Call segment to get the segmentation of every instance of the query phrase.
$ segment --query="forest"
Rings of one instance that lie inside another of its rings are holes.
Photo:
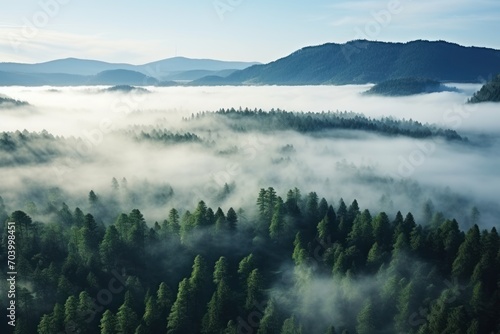
[[[500,102],[500,73],[494,77],[488,82],[483,85],[480,90],[475,93],[468,101],[468,103],[472,103],[495,102]]]
[[[226,124],[236,131],[266,131],[293,130],[302,133],[320,133],[324,130],[340,129],[351,130],[359,130],[378,133],[389,136],[405,136],[413,138],[423,138],[442,137],[447,140],[467,141],[467,139],[460,136],[455,130],[440,128],[434,125],[425,124],[411,120],[399,120],[387,117],[380,119],[372,119],[363,115],[345,111],[341,112],[289,112],[274,108],[269,111],[244,109],[232,109],[221,109],[215,112],[203,112],[191,116],[190,120],[196,120],[205,117],[222,117],[226,120]]]
[[[30,105],[3,104],[1,108],[0,155],[0,295],[0,307],[10,316],[9,301],[15,300],[15,328],[6,321],[0,323],[0,333],[100,334],[293,333],[311,334],[418,333],[498,333],[500,329],[500,254],[498,189],[499,147],[497,112],[493,104],[463,104],[480,85],[458,85],[459,91],[397,98],[363,95],[372,85],[307,87],[148,87],[147,92],[126,87],[43,87],[13,87],[2,89],[6,95]],[[16,282],[12,285],[11,266],[15,262]]]
[[[262,334],[287,333],[497,333],[500,329],[500,240],[495,226],[488,230],[479,228],[480,212],[474,207],[470,213],[471,227],[463,231],[455,219],[446,217],[429,200],[423,208],[422,221],[416,222],[411,212],[372,212],[361,207],[357,201],[329,203],[314,192],[303,194],[296,187],[280,196],[272,186],[255,193],[255,215],[237,207],[209,208],[202,200],[193,208],[165,208],[164,221],[145,221],[140,209],[110,208],[113,200],[90,190],[85,210],[69,207],[63,202],[48,201],[43,206],[32,203],[23,210],[7,207],[0,199],[0,221],[15,222],[17,270],[23,273],[18,284],[18,315],[15,333],[254,333]],[[12,233],[5,223],[1,233],[2,247],[2,272],[6,272],[7,243]],[[128,190],[126,180],[112,179],[111,186],[116,198]],[[45,217],[43,221],[34,220],[32,216]]]
[[[435,80],[418,78],[402,78],[398,79],[388,80],[377,84],[364,93],[370,95],[395,96],[404,96],[420,94],[424,94],[458,90],[454,87],[449,87]]]

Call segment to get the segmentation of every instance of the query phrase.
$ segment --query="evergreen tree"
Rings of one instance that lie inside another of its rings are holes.
[[[271,334],[280,333],[282,325],[282,316],[279,311],[275,301],[272,298],[267,305],[265,309],[264,314],[260,322],[260,325],[257,334]]]
[[[177,297],[171,309],[170,315],[168,317],[167,334],[175,334],[194,333],[194,325],[193,321],[194,319],[192,311],[192,303],[190,291],[190,282],[187,278],[182,280],[179,284],[178,292]]]
[[[236,213],[233,208],[230,208],[227,213],[226,218],[230,232],[236,230],[236,226],[238,221],[238,218]]]
[[[78,312],[78,301],[76,297],[74,296],[70,296],[66,301],[64,307],[64,327],[66,328],[70,328],[79,329],[78,326],[79,321]]]
[[[277,197],[276,204],[274,209],[274,213],[272,217],[270,226],[269,227],[269,235],[271,239],[275,240],[279,240],[284,237],[285,233],[284,205],[282,199],[279,197]]]
[[[240,261],[238,268],[238,273],[240,280],[246,282],[246,281],[252,270],[256,268],[255,259],[252,253],[251,253]]]
[[[228,265],[226,257],[221,256],[215,265],[213,279],[214,279],[214,283],[217,284],[222,280],[224,279],[228,280]]]
[[[116,334],[116,321],[115,317],[109,309],[104,312],[100,321],[100,334]]]
[[[294,316],[291,317],[284,320],[280,333],[283,334],[303,334],[302,329],[300,325],[296,323],[296,320]]]
[[[113,268],[116,264],[118,257],[119,259],[121,249],[120,248],[120,242],[119,235],[118,231],[114,225],[110,225],[106,230],[103,240],[100,245],[99,250],[100,258],[103,265],[109,269]]]
[[[475,266],[480,259],[479,257],[480,253],[480,235],[478,226],[474,225],[467,233],[465,239],[459,248],[458,253],[453,263],[452,270],[452,274],[456,277],[462,279],[469,279],[473,272]]]
[[[369,299],[364,305],[360,312],[358,313],[357,320],[357,324],[356,329],[358,334],[369,334],[374,333],[376,328],[375,325],[375,311],[373,307],[372,303]]]
[[[252,310],[256,304],[262,302],[263,296],[263,279],[258,269],[254,269],[250,274],[247,279],[246,292],[245,309],[248,311]]]
[[[134,334],[135,330],[139,323],[137,315],[132,308],[132,304],[131,300],[130,291],[127,291],[125,297],[124,303],[120,306],[116,315],[116,331],[121,334]]]

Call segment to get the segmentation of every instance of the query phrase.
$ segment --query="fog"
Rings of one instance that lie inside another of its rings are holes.
[[[190,209],[200,200],[205,200],[209,206],[227,205],[253,211],[259,188],[274,187],[282,197],[289,188],[298,187],[304,194],[314,191],[335,205],[342,198],[347,202],[357,199],[361,206],[377,212],[385,209],[392,216],[399,210],[413,213],[419,219],[423,203],[430,199],[449,218],[456,218],[463,227],[468,227],[468,216],[473,205],[478,207],[484,227],[498,225],[500,176],[499,140],[500,120],[498,104],[466,105],[466,101],[481,85],[447,84],[458,88],[460,92],[446,92],[397,98],[365,96],[360,95],[372,85],[346,86],[171,87],[167,88],[147,87],[148,93],[118,93],[104,92],[104,87],[0,87],[0,94],[30,103],[28,107],[0,107],[0,130],[4,132],[24,131],[37,132],[45,131],[59,137],[52,142],[38,141],[21,154],[27,158],[20,162],[0,164],[2,178],[0,193],[11,210],[24,207],[26,202],[39,200],[32,189],[59,188],[64,201],[72,205],[85,206],[88,193],[91,189],[104,198],[112,198],[111,178],[128,179],[128,188],[143,191],[135,202],[124,203],[122,209],[127,212],[138,204],[148,223],[165,218],[169,208]],[[210,118],[183,120],[198,112],[240,107],[252,109],[320,112],[325,111],[352,111],[373,118],[411,119],[456,131],[469,139],[468,143],[447,141],[443,139],[416,139],[402,136],[391,137],[363,131],[337,130],[314,135],[291,131],[267,132],[252,131],[242,132],[234,131],[223,122],[215,122]],[[137,139],[133,136],[153,129],[167,130],[175,134],[194,133],[202,142],[168,144]],[[159,204],[148,201],[147,191],[156,191],[158,187],[172,187],[174,195]],[[5,152],[0,150],[2,161],[14,161],[19,152]],[[227,197],[217,196],[226,183],[234,188]],[[390,199],[391,205],[382,204],[382,196]],[[48,148],[57,150],[45,160]],[[293,145],[293,150],[283,149],[287,145]]]

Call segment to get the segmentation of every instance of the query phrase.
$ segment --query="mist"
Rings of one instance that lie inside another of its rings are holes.
[[[137,186],[144,182],[170,185],[176,195],[163,206],[148,205],[143,210],[148,221],[164,219],[168,207],[190,207],[202,199],[215,206],[227,204],[242,208],[253,202],[260,188],[273,186],[281,193],[298,186],[304,192],[315,191],[329,201],[336,202],[342,197],[347,202],[356,199],[366,207],[376,210],[383,195],[389,196],[398,209],[414,212],[418,216],[425,201],[466,201],[466,206],[443,205],[440,209],[464,224],[473,205],[481,209],[484,227],[496,225],[500,159],[495,153],[499,151],[500,118],[494,104],[472,105],[463,104],[478,85],[456,85],[460,92],[446,92],[395,98],[361,96],[371,85],[356,86],[254,87],[177,87],[165,88],[147,87],[148,93],[131,93],[105,92],[104,87],[29,88],[25,87],[3,87],[0,92],[12,98],[28,102],[31,106],[0,109],[1,117],[0,130],[7,132],[23,131],[40,132],[44,130],[60,139],[64,144],[57,155],[40,163],[14,164],[0,168],[5,181],[0,185],[0,193],[11,207],[24,206],[16,190],[33,183],[50,188],[57,187],[69,195],[67,201],[82,206],[90,189],[105,196],[111,196],[111,178],[126,179]],[[415,139],[402,136],[392,137],[360,131],[333,131],[317,136],[289,131],[274,132],[236,132],[222,122],[215,122],[209,119],[187,120],[192,114],[232,107],[253,109],[320,112],[327,111],[351,111],[376,119],[382,118],[407,119],[455,130],[462,136],[469,138],[469,143],[457,143],[439,139]],[[165,129],[172,133],[193,133],[201,139],[200,143],[165,144],[138,140],[130,135],[155,129]],[[223,201],[212,194],[222,190],[224,184],[232,184],[234,189]],[[413,182],[418,185],[419,193],[407,191],[395,195],[395,191]],[[43,154],[46,144],[39,142],[31,152]],[[283,150],[288,145],[293,149]]]

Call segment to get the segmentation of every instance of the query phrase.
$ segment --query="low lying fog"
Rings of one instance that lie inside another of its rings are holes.
[[[11,209],[23,208],[28,199],[30,186],[59,187],[69,196],[67,203],[80,206],[91,189],[105,196],[111,194],[111,178],[127,178],[130,188],[146,183],[171,185],[176,195],[163,207],[148,205],[140,208],[149,223],[165,218],[169,208],[191,209],[201,198],[211,206],[228,205],[252,210],[260,188],[273,186],[282,197],[289,188],[298,187],[304,194],[314,191],[336,205],[341,197],[348,203],[357,198],[361,208],[368,208],[375,213],[384,209],[392,216],[399,210],[412,212],[418,218],[422,211],[422,206],[429,198],[447,217],[456,218],[465,228],[471,208],[476,205],[481,213],[481,223],[486,227],[498,224],[500,177],[500,144],[498,135],[500,128],[500,109],[498,104],[466,105],[466,101],[481,85],[448,85],[458,87],[461,92],[447,92],[396,98],[361,96],[371,85],[351,86],[178,87],[166,88],[147,87],[150,93],[103,93],[103,87],[0,87],[0,94],[30,103],[30,107],[0,108],[0,131],[45,131],[58,136],[82,138],[86,141],[74,153],[59,157],[44,164],[23,164],[0,167],[0,194]],[[271,134],[234,132],[222,124],[211,124],[207,119],[202,131],[199,121],[182,121],[194,113],[232,107],[269,110],[273,108],[289,111],[352,111],[373,118],[387,117],[411,119],[452,129],[469,138],[470,143],[447,142],[443,140],[421,140],[402,137],[390,137],[357,131],[334,131],[317,136],[288,131]],[[136,141],[122,132],[136,125],[141,126],[138,130],[148,131],[147,126],[181,133],[192,132],[213,146],[195,143],[170,145]],[[212,195],[221,190],[225,183],[235,186],[230,196],[221,201]],[[294,150],[283,150],[285,145],[292,145]]]

